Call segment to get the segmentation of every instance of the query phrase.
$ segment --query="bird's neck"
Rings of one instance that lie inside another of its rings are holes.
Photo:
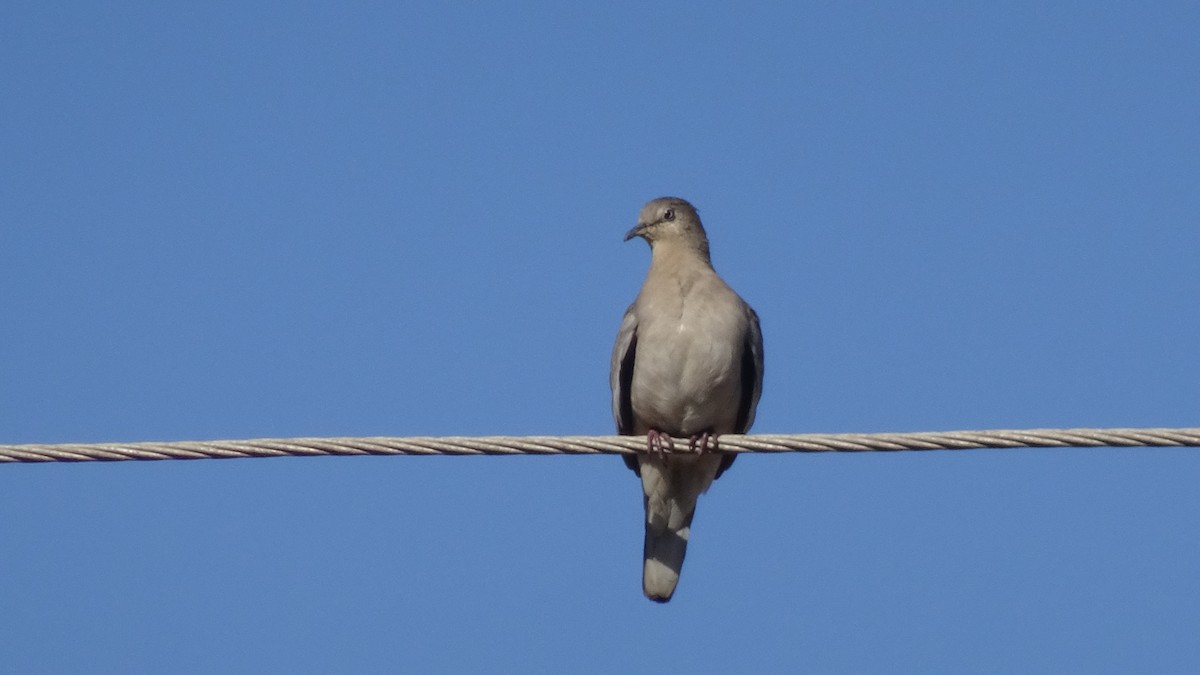
[[[703,239],[688,241],[675,240],[659,241],[652,247],[652,255],[651,266],[681,267],[701,266],[712,270],[712,266],[707,239]]]

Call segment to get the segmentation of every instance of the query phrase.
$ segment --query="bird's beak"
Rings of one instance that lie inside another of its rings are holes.
[[[624,237],[624,241],[628,241],[633,238],[644,235],[647,226],[643,223],[639,222],[638,224],[627,232]]]

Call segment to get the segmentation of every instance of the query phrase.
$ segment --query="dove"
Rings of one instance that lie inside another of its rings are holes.
[[[669,602],[677,585],[699,496],[734,463],[736,455],[721,453],[715,443],[718,435],[747,433],[754,420],[763,382],[763,345],[757,313],[717,275],[711,263],[708,239],[696,209],[684,199],[665,197],[649,201],[640,212],[636,226],[626,233],[625,240],[641,237],[651,246],[651,261],[643,286],[623,317],[612,354],[610,376],[613,415],[620,435],[646,435],[647,451],[623,456],[627,465],[640,476],[644,495],[645,525],[642,590],[651,601]],[[688,448],[676,448],[672,438],[689,438]]]

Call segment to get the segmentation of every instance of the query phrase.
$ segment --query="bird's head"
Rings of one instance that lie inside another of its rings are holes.
[[[637,224],[624,235],[626,241],[636,237],[641,237],[649,243],[652,249],[659,243],[679,243],[700,251],[707,257],[708,253],[708,241],[696,209],[686,200],[673,197],[663,197],[648,202],[640,211]]]

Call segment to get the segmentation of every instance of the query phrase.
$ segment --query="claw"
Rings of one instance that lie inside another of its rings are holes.
[[[705,431],[700,434],[689,438],[689,451],[702,455],[709,451],[708,445],[711,439],[713,445],[713,451],[717,450],[715,436],[708,431]]]
[[[661,460],[665,459],[665,455],[674,451],[673,440],[670,435],[652,429],[647,432],[647,449],[650,454],[655,455]]]

